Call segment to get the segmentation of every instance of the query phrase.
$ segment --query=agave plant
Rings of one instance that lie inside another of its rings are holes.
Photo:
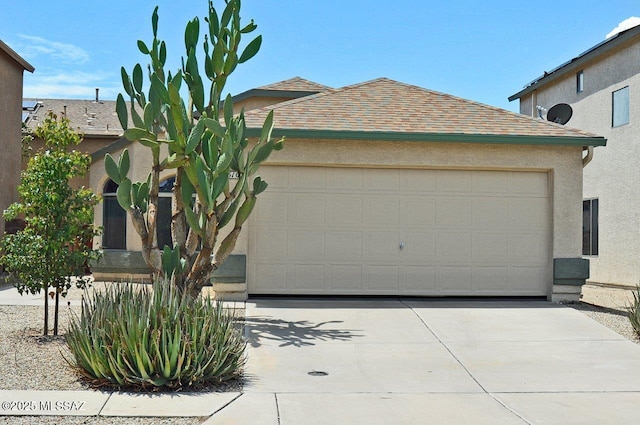
[[[640,336],[640,285],[636,287],[633,293],[633,300],[631,304],[627,307],[627,311],[629,319],[636,333]]]
[[[175,286],[158,280],[149,290],[146,286],[141,289],[129,283],[112,285],[103,292],[86,293],[83,299],[81,313],[72,317],[66,339],[73,358],[66,361],[95,386],[109,385],[120,387],[147,389],[178,389],[221,382],[240,376],[245,360],[245,342],[233,311],[226,310],[222,304],[208,298],[183,296]]]

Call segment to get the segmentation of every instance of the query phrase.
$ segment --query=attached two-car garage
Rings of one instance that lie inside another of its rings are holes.
[[[548,172],[422,169],[282,166],[264,166],[260,172],[270,186],[259,199],[249,227],[247,281],[249,294],[393,295],[547,295],[551,260],[551,219],[549,177]]]

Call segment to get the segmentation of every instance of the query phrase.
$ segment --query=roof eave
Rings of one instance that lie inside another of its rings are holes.
[[[27,71],[33,73],[35,68],[18,54],[5,43],[0,39],[0,50],[2,50],[23,68]]]
[[[239,94],[232,97],[234,103],[253,97],[288,98],[293,99],[307,96],[319,93],[321,91],[299,90],[282,90],[260,89],[251,89]]]
[[[596,45],[567,62],[557,67],[548,73],[536,79],[520,91],[507,98],[510,102],[530,93],[535,90],[564,76],[569,73],[577,70],[582,67],[585,63],[597,56],[603,55],[636,37],[640,34],[640,26],[638,26],[617,34],[611,38],[604,41]]]
[[[425,133],[374,131],[313,130],[307,129],[292,129],[274,128],[272,132],[273,137],[283,137],[309,139],[330,139],[417,142],[441,142],[487,144],[539,145],[574,146],[605,146],[607,139],[599,136],[540,136],[518,135],[471,134],[457,133]],[[259,137],[262,129],[256,128],[248,128],[245,133],[249,137]]]

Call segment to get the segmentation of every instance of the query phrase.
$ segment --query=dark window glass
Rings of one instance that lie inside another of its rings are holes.
[[[118,185],[111,180],[108,180],[103,189],[103,226],[102,247],[105,249],[126,249],[126,212],[119,204],[116,198],[116,192]]]
[[[157,217],[157,237],[158,247],[162,250],[166,244],[166,246],[173,247],[171,232],[172,206],[172,194],[175,181],[175,177],[171,177],[161,182],[159,185],[158,212]]]
[[[598,199],[592,199],[583,201],[583,247],[582,251],[583,255],[598,255],[598,231],[599,233],[598,224]]]

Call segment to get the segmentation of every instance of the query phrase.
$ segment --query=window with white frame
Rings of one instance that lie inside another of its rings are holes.
[[[582,248],[583,255],[594,256],[598,256],[598,211],[599,207],[598,199],[589,199],[583,201],[583,250]]]
[[[116,192],[118,187],[116,183],[109,179],[103,187],[102,195],[103,201],[103,224],[102,249],[126,249],[126,212],[119,204],[116,196]]]
[[[618,127],[629,123],[629,86],[621,89],[614,91],[612,95],[612,127]]]

